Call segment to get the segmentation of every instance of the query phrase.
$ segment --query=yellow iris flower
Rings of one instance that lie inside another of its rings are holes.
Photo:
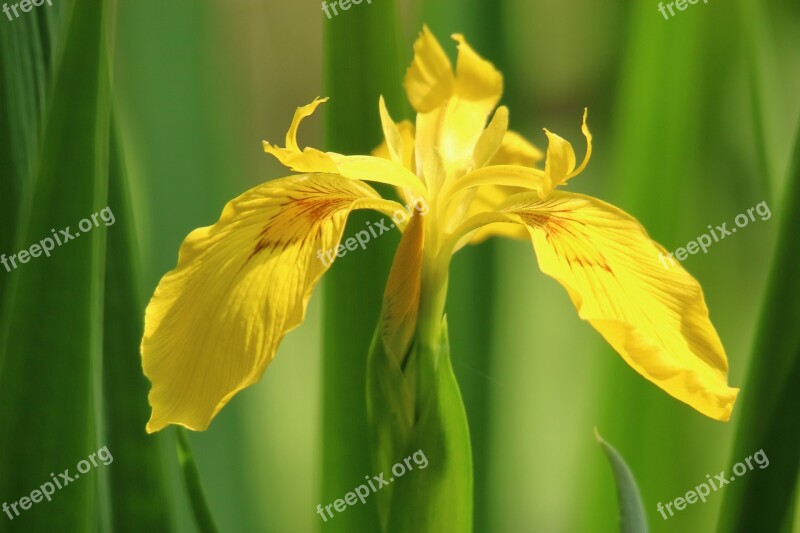
[[[738,389],[728,387],[726,354],[710,320],[700,285],[679,264],[665,270],[658,257],[664,251],[629,214],[596,198],[556,189],[584,170],[591,155],[591,138],[584,113],[582,130],[587,142],[586,154],[579,166],[571,143],[545,129],[549,145],[545,154],[508,128],[508,108],[497,106],[504,86],[501,74],[457,35],[458,55],[455,71],[436,38],[425,27],[414,46],[415,56],[405,78],[405,90],[416,113],[416,123],[392,121],[382,99],[378,106],[386,142],[371,155],[348,156],[297,145],[297,127],[326,99],[318,99],[296,111],[283,148],[264,142],[264,149],[297,174],[265,183],[227,203],[216,225],[192,231],[181,246],[177,267],[162,278],[148,306],[141,349],[144,371],[152,383],[149,399],[153,413],[146,430],[153,433],[172,423],[202,431],[236,393],[259,380],[285,334],[302,323],[313,288],[330,266],[317,258],[317,251],[335,249],[341,240],[347,217],[355,209],[370,209],[391,215],[403,205],[381,197],[366,181],[393,185],[404,200],[424,198],[430,210],[423,216],[417,212],[401,229],[404,233],[387,286],[382,322],[382,337],[396,357],[402,358],[414,336],[438,340],[450,258],[460,247],[494,236],[531,239],[541,270],[565,287],[581,318],[589,322],[634,370],[673,396],[711,418],[728,420]]]

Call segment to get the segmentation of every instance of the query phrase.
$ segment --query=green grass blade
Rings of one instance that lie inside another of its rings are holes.
[[[148,384],[142,373],[139,352],[139,343],[142,338],[144,307],[140,298],[138,260],[132,207],[130,201],[122,149],[117,129],[112,127],[112,137],[109,182],[109,204],[115,220],[107,240],[103,363],[104,417],[108,446],[116,455],[117,459],[109,472],[112,527],[114,532],[171,531],[168,497],[159,449],[160,435],[147,436],[144,429],[149,416],[149,408],[147,400]]]
[[[613,471],[616,485],[619,505],[619,533],[648,533],[647,521],[643,503],[636,481],[630,469],[621,454],[612,446],[602,438],[595,428],[595,437],[606,455]]]
[[[106,229],[96,228],[54,249],[51,257],[32,258],[15,270],[12,290],[5,294],[7,309],[5,355],[0,373],[0,424],[0,454],[4,465],[0,483],[0,501],[16,501],[52,478],[49,473],[68,469],[75,474],[77,463],[97,450],[94,385],[101,351],[102,305]],[[37,174],[30,215],[25,222],[22,242],[26,247],[52,235],[51,228],[71,228],[106,205],[110,103],[103,26],[105,9],[102,2],[76,2],[72,7],[69,28],[47,118],[43,143],[36,166]],[[11,523],[12,528],[27,531],[88,531],[94,529],[98,513],[95,496],[98,473],[92,471],[55,494],[51,502],[31,508]]]
[[[365,474],[372,471],[366,407],[366,359],[374,327],[378,320],[386,276],[398,239],[395,235],[371,242],[368,249],[337,262],[325,278],[323,311],[324,315],[324,348],[322,368],[322,505],[339,498],[362,481]],[[332,99],[326,106],[326,149],[344,153],[369,153],[382,139],[378,110],[378,96],[383,95],[396,121],[403,117],[405,106],[401,80],[404,68],[394,1],[375,2],[366,9],[354,9],[329,19],[323,18],[325,37],[325,92]],[[374,500],[368,500],[366,505],[354,507],[324,525],[326,532],[378,531],[378,518]],[[352,215],[344,234],[350,234],[380,216],[370,212]]]
[[[177,441],[177,448],[179,461],[197,526],[201,533],[216,533],[217,529],[212,516],[203,491],[198,471],[186,434],[186,430],[180,427],[176,427]]]
[[[0,24],[0,224],[4,230],[0,232],[0,253],[8,253],[12,251],[16,242],[21,207],[34,177],[36,156],[40,147],[45,107],[45,98],[52,75],[50,37],[35,17],[26,17],[13,24]],[[2,275],[0,279],[0,298],[7,293],[10,276]],[[7,274],[4,266],[0,274]]]
[[[725,499],[720,517],[719,532],[788,531],[793,516],[800,463],[800,415],[797,386],[800,380],[800,278],[797,274],[797,266],[800,262],[800,241],[796,235],[800,222],[800,210],[791,202],[800,196],[800,131],[798,131],[787,188],[785,206],[767,293],[747,380],[740,393],[739,406],[740,419],[731,464],[741,461],[760,450],[769,458],[769,467],[750,472],[725,489]]]

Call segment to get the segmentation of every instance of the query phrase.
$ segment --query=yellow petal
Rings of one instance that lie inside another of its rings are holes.
[[[544,198],[550,191],[583,171],[590,160],[592,149],[592,137],[586,122],[588,111],[585,109],[582,124],[582,132],[586,139],[587,149],[581,165],[576,169],[576,156],[571,144],[559,136],[544,129],[549,141],[545,166],[546,186],[540,193],[540,198]]]
[[[501,73],[489,62],[478,55],[466,41],[461,34],[455,34],[451,37],[458,42],[458,56],[456,70],[456,94],[467,101],[480,102],[488,112],[496,106],[502,96],[503,88],[503,78]]]
[[[364,184],[325,174],[294,176],[266,183],[248,191],[226,205],[218,222],[212,226],[194,230],[181,245],[177,267],[162,278],[146,310],[145,327],[141,348],[144,371],[152,383],[149,399],[153,412],[146,431],[155,432],[170,424],[179,424],[194,430],[204,430],[219,411],[237,392],[259,380],[285,334],[303,321],[308,300],[314,287],[335,256],[347,217],[352,209],[386,207],[376,192]]]
[[[405,229],[392,264],[384,295],[381,316],[381,338],[388,353],[397,361],[398,365],[402,368],[416,330],[419,304],[423,250],[423,217],[414,215]]]
[[[524,192],[523,188],[490,185],[475,188],[475,195],[471,203],[467,216],[470,217],[495,210],[500,204],[514,194]],[[516,223],[504,222],[496,222],[481,226],[469,234],[467,238],[456,249],[467,244],[478,244],[492,237],[502,237],[514,239],[529,239],[529,234],[525,228]]]
[[[403,189],[409,189],[423,196],[427,196],[427,189],[421,180],[412,172],[403,166],[392,161],[380,157],[366,156],[346,156],[330,153],[331,158],[335,165],[336,170],[341,176],[354,180],[378,182],[391,185]]]
[[[395,124],[400,136],[400,140],[402,147],[402,162],[403,166],[412,172],[415,172],[414,152],[415,134],[414,124],[407,119]],[[393,160],[387,144],[385,140],[371,152],[373,156],[380,157],[386,159]]]
[[[486,166],[501,165],[511,165],[531,167],[541,160],[545,154],[519,134],[510,130],[506,130],[503,135],[501,144]],[[499,204],[511,196],[526,191],[520,187],[497,185],[488,184],[471,189],[460,194],[472,193],[473,195],[466,217],[471,217],[481,213],[494,211]],[[529,239],[528,231],[518,224],[498,222],[484,225],[467,235],[456,248],[457,249],[467,244],[478,244],[491,237],[503,237],[515,239]],[[458,203],[457,198],[453,203]]]
[[[707,416],[723,421],[729,419],[738,390],[727,385],[728,362],[723,347],[711,322],[699,283],[678,264],[671,265],[663,248],[652,240],[637,221],[619,209],[591,197],[554,190],[543,202],[536,193],[519,193],[501,205],[498,212],[481,214],[466,223],[452,238],[452,242],[483,224],[499,222],[518,222],[528,228],[541,270],[565,287],[581,318],[590,322],[633,369],[674,397],[686,403]]]
[[[285,166],[296,172],[313,172],[336,173],[336,168],[328,154],[319,150],[310,147],[300,150],[297,141],[297,133],[299,126],[303,119],[313,114],[317,107],[328,100],[328,98],[316,98],[311,104],[297,108],[291,125],[286,135],[286,148],[281,148],[273,145],[263,140],[263,148],[265,152],[274,156]]]
[[[497,153],[504,141],[508,125],[508,110],[505,106],[501,106],[496,111],[491,121],[478,140],[473,153],[473,168],[479,168],[487,164]]]
[[[415,129],[413,123],[407,120],[404,120],[396,124],[397,131],[399,132],[402,149],[402,166],[412,172],[416,172],[415,165],[414,151],[415,141]],[[385,140],[371,152],[373,156],[389,160],[392,160],[392,155],[390,154],[387,142]],[[407,204],[419,196],[412,189],[397,187],[398,194]]]
[[[390,156],[389,159],[402,166],[404,153],[403,138],[397,126],[392,119],[387,110],[383,96],[379,98],[379,112],[387,150]]]
[[[414,58],[405,76],[404,85],[409,101],[414,109],[420,113],[428,113],[440,105],[452,95],[454,88],[454,78],[450,61],[438,41],[425,25],[414,45]]]
[[[665,256],[664,249],[650,239],[639,223],[621,210],[591,197],[556,191],[542,203],[535,194],[525,193],[504,207],[503,211],[516,214],[529,228],[541,270],[566,288],[582,319],[589,321],[635,370],[673,396],[712,418],[728,421],[738,390],[727,386],[728,363],[723,347],[708,315],[708,311],[699,283],[678,264],[671,266],[660,258]]]
[[[471,162],[474,149],[485,128],[487,120],[502,93],[502,76],[489,62],[478,56],[459,34],[452,37],[459,43],[455,77],[449,69],[450,64],[440,46],[426,28],[415,45],[415,58],[407,78],[415,81],[408,87],[416,87],[415,91],[408,90],[410,100],[417,111],[416,126],[416,149],[417,165],[433,147],[438,149],[444,160],[448,179],[463,172]],[[420,94],[435,94],[436,98],[426,97],[422,106]]]
[[[548,141],[547,155],[545,165],[545,173],[549,190],[551,190],[560,184],[566,181],[575,168],[576,164],[576,156],[571,144],[561,137],[545,129]]]
[[[544,156],[543,152],[518,133],[512,130],[507,130],[504,135],[503,140],[498,150],[489,162],[489,166],[494,165],[516,165],[532,167],[542,160]]]

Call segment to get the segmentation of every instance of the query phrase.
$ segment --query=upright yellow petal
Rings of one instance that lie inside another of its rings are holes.
[[[540,198],[544,198],[552,190],[583,171],[591,158],[592,148],[592,137],[587,125],[588,110],[584,110],[582,125],[582,131],[587,143],[586,153],[580,166],[576,169],[576,156],[571,144],[559,136],[544,129],[549,141],[545,166],[546,186],[540,193]]]
[[[412,172],[416,171],[414,156],[415,132],[414,124],[408,120],[404,120],[395,124],[399,133],[402,146],[402,163],[405,168]],[[392,160],[392,155],[391,155],[386,141],[384,140],[381,144],[372,151],[372,155],[376,157],[380,157],[385,159]]]
[[[518,133],[512,130],[506,130],[503,141],[494,157],[489,161],[489,165],[518,165],[532,167],[541,161],[544,156],[542,151]]]
[[[503,78],[501,73],[489,62],[478,55],[461,34],[455,34],[451,37],[458,42],[458,54],[456,70],[456,94],[466,100],[480,103],[485,109],[487,114],[496,106],[502,96],[503,88]]]
[[[455,82],[451,64],[440,44],[427,26],[423,26],[421,33],[414,45],[414,58],[405,76],[404,85],[408,98],[413,108],[420,113],[430,112],[452,96]]]
[[[591,197],[555,190],[543,202],[535,192],[515,195],[502,204],[497,212],[480,214],[465,224],[452,240],[485,224],[500,222],[516,222],[528,228],[541,270],[564,286],[582,318],[593,326],[633,369],[670,394],[711,418],[728,421],[738,390],[727,385],[728,364],[724,350],[711,322],[699,283],[678,264],[671,264],[663,248],[650,239],[639,223],[621,210]]]
[[[452,37],[458,42],[458,57],[455,74],[441,46],[428,29],[424,28],[414,47],[415,58],[407,73],[405,86],[411,103],[417,112],[416,125],[416,148],[417,166],[432,148],[437,148],[445,162],[448,179],[464,170],[470,164],[475,145],[483,132],[488,118],[502,95],[502,76],[490,63],[479,56],[466,42],[462,36],[457,34]]]
[[[385,202],[368,185],[331,175],[316,174],[294,176],[266,183],[248,191],[226,205],[218,222],[212,226],[194,230],[181,245],[177,267],[162,278],[146,310],[145,329],[141,348],[144,371],[152,383],[149,399],[153,412],[146,431],[156,432],[169,424],[179,424],[194,430],[205,430],[212,419],[237,392],[259,380],[285,334],[303,321],[308,300],[315,285],[334,259],[346,219],[351,210],[359,208],[388,208]]]
[[[392,264],[383,299],[381,314],[381,338],[387,351],[394,357],[400,367],[404,366],[406,356],[409,350],[416,330],[419,306],[424,237],[423,227],[424,217],[415,214],[405,229]]]

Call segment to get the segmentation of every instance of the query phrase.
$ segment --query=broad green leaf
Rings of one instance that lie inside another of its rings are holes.
[[[366,356],[369,349],[373,329],[378,319],[386,276],[397,240],[397,236],[385,236],[370,243],[367,249],[337,261],[323,280],[324,347],[322,370],[322,502],[331,502],[353,487],[371,469],[369,436],[366,408]],[[405,99],[402,88],[402,76],[405,69],[394,0],[382,0],[364,8],[350,10],[322,20],[325,36],[325,95],[332,98],[326,106],[326,148],[342,153],[368,153],[381,142],[382,136],[378,110],[378,98],[383,95],[391,112],[397,121],[404,115]],[[326,532],[377,531],[378,519],[374,499],[369,499],[366,504],[349,509],[324,525]],[[353,233],[378,216],[374,213],[356,213],[351,216],[345,234]],[[388,190],[379,188],[383,195]]]
[[[16,501],[50,479],[50,472],[75,471],[77,463],[99,449],[95,419],[95,385],[99,379],[102,324],[102,307],[106,228],[100,226],[54,248],[50,256],[33,257],[13,271],[12,289],[4,294],[7,315],[3,365],[0,371],[0,455],[4,464],[0,484],[0,501]],[[106,206],[110,100],[103,24],[105,15],[104,2],[75,2],[72,6],[68,30],[48,109],[42,144],[34,167],[37,173],[29,214],[25,217],[19,243],[26,247],[52,237],[51,228],[69,228],[74,234],[78,223]],[[9,523],[12,530],[36,531],[93,531],[98,516],[95,487],[101,474],[95,468],[55,494],[50,503],[36,505]]]
[[[751,471],[737,479],[737,483],[725,487],[725,499],[720,516],[719,533],[763,531],[777,532],[790,531],[795,502],[800,464],[800,398],[797,387],[800,380],[800,280],[796,268],[800,262],[800,241],[797,237],[797,229],[800,225],[800,211],[792,202],[800,197],[800,129],[798,129],[785,198],[785,205],[767,293],[747,380],[742,388],[739,401],[739,423],[731,463],[739,462],[761,450],[769,460],[768,467]]]
[[[109,470],[110,485],[111,523],[114,532],[127,532],[156,531],[169,533],[171,529],[167,490],[161,462],[159,443],[163,437],[159,434],[149,436],[143,431],[150,414],[147,400],[148,384],[142,373],[139,352],[139,343],[142,337],[144,308],[140,299],[138,259],[132,206],[130,201],[123,153],[117,129],[112,126],[109,183],[109,208],[114,217],[107,239],[103,348],[103,400],[106,443],[116,456],[113,468]]]
[[[633,474],[622,456],[616,449],[603,439],[595,428],[595,436],[607,457],[611,466],[614,475],[617,491],[619,506],[619,533],[648,533],[647,521],[641,496]]]
[[[402,533],[418,531],[452,531],[467,532],[472,530],[473,498],[472,458],[469,430],[463,402],[451,363],[446,320],[443,320],[441,338],[437,353],[423,353],[418,346],[413,347],[405,368],[401,369],[395,358],[388,353],[377,331],[369,359],[368,401],[372,430],[376,473],[384,472],[386,480],[394,479],[374,495],[378,503],[383,531]],[[429,463],[424,469],[416,468],[399,478],[392,470],[396,464],[402,463],[416,453]],[[420,361],[439,361],[436,368],[424,368]],[[429,384],[420,388],[419,383]]]
[[[40,147],[46,97],[52,77],[52,54],[48,45],[52,39],[36,17],[24,17],[11,24],[0,24],[0,225],[3,229],[0,233],[0,253],[14,254],[17,235],[19,218],[22,212],[23,199],[27,197],[33,182],[36,157]],[[10,278],[7,267],[0,267],[0,299],[6,294]]]

